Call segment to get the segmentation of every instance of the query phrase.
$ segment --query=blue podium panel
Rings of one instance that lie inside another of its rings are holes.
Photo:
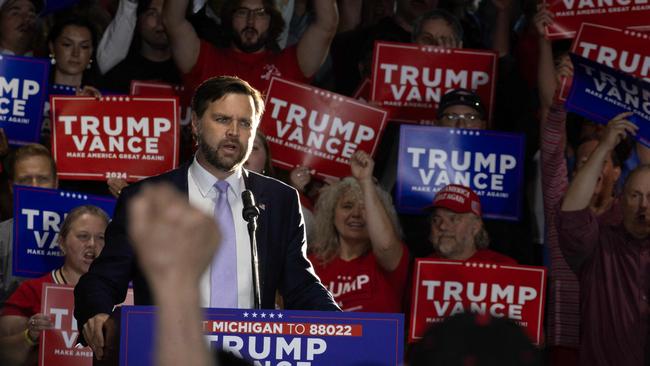
[[[357,366],[361,365],[394,366],[403,364],[403,314],[355,313],[309,311],[230,309],[206,309],[203,331],[212,348],[224,350],[263,366]],[[120,366],[135,365],[144,366],[153,365],[154,323],[155,306],[124,306],[121,311]]]

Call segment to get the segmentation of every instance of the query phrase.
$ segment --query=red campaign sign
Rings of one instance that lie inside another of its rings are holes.
[[[132,182],[173,169],[178,166],[179,137],[178,112],[178,99],[174,97],[151,98],[112,96],[102,98],[51,96],[53,132],[52,137],[52,149],[59,177],[63,179],[80,180],[104,180],[108,178],[122,178]]]
[[[492,108],[494,99],[497,62],[497,54],[492,51],[461,49],[454,49],[389,42],[375,42],[371,80],[371,100],[389,111],[391,120],[409,123],[431,124],[436,118],[436,112],[441,96],[454,89],[462,88],[474,90],[480,97],[487,111],[488,121],[491,121]]]
[[[273,77],[268,90],[265,103],[266,108],[260,127],[268,139],[274,164],[285,169],[291,169],[298,165],[307,166],[315,170],[319,177],[343,177],[350,174],[349,159],[356,150],[363,150],[374,156],[380,136],[386,126],[387,112],[381,109],[370,106],[360,101],[310,86]]]
[[[191,121],[191,108],[189,105],[190,96],[186,95],[185,89],[183,86],[157,82],[132,80],[130,86],[130,95],[135,96],[177,96],[180,102],[179,111],[180,125],[183,126],[189,125]]]
[[[650,36],[644,33],[601,25],[588,23],[583,23],[578,32],[571,49],[573,53],[599,63],[630,74],[636,77],[650,81]],[[571,79],[564,79],[561,84],[558,98],[563,101],[567,99],[571,85]]]
[[[521,325],[535,344],[540,344],[542,340],[546,270],[542,267],[515,265],[503,265],[484,263],[426,259],[416,259],[413,283],[411,314],[409,333],[409,342],[420,339],[430,324],[440,322],[445,318],[468,310],[475,313],[487,314],[497,317],[506,317]]]
[[[74,286],[45,283],[43,286],[41,312],[50,316],[54,324],[54,329],[46,330],[41,334],[41,340],[39,346],[39,366],[55,365],[78,366],[91,366],[93,362],[93,350],[89,347],[77,347],[77,339],[79,335],[78,325],[74,315]],[[124,305],[133,305],[133,290],[129,289]]]
[[[543,0],[544,4],[554,16],[554,23],[546,27],[546,33],[549,39],[553,40],[558,39],[574,38],[582,23],[590,23],[603,24],[611,27],[624,28],[640,31],[650,31],[650,5],[647,0]]]

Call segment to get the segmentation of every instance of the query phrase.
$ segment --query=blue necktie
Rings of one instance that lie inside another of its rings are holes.
[[[223,308],[238,308],[237,267],[237,260],[235,226],[230,205],[228,201],[228,190],[229,184],[225,181],[219,181],[214,184],[218,194],[215,206],[214,214],[216,222],[221,232],[222,239],[219,247],[211,265],[211,290],[210,307]]]

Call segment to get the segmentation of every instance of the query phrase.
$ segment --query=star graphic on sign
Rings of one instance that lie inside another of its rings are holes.
[[[266,318],[266,313],[262,313],[261,316],[262,318]]]
[[[275,314],[274,313],[270,313],[269,316],[271,318],[275,318]]]
[[[283,318],[283,314],[280,313],[276,316],[279,318]]]
[[[244,312],[243,315],[246,319],[247,318],[249,314],[248,312]]]
[[[253,318],[257,318],[257,315],[259,315],[255,312],[253,312],[252,315]]]

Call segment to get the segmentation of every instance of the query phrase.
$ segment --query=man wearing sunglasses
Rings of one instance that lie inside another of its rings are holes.
[[[185,17],[188,0],[179,0],[165,2],[163,13],[163,22],[171,42],[173,57],[183,77],[186,90],[193,90],[205,79],[220,75],[230,75],[237,76],[249,82],[252,86],[261,91],[266,91],[272,77],[279,77],[305,83],[319,70],[327,55],[338,24],[338,12],[335,0],[322,0],[314,2],[316,17],[307,29],[296,46],[280,50],[277,41],[285,25],[280,13],[272,0],[226,0],[221,9],[221,20],[230,44],[229,48],[217,48],[205,41],[200,39],[190,23]]]

